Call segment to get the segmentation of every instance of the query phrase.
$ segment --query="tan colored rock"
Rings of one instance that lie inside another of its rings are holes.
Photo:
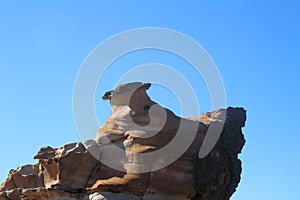
[[[144,160],[136,160],[132,161],[131,157],[137,154],[151,152],[162,148],[170,142],[177,133],[180,122],[184,121],[185,125],[184,130],[188,137],[189,131],[193,134],[197,134],[196,140],[185,154],[187,156],[195,156],[198,151],[204,137],[207,127],[202,123],[177,117],[174,113],[167,109],[160,106],[151,100],[146,91],[152,84],[132,83],[131,84],[121,85],[114,90],[107,92],[102,99],[109,100],[112,107],[112,114],[102,127],[99,130],[95,141],[102,145],[110,145],[110,143],[124,144],[124,150],[134,155],[126,155],[128,164],[125,163],[124,166],[127,170],[131,169],[138,172],[140,167],[145,165]],[[129,173],[122,178],[118,178],[118,181],[114,179],[99,181],[92,187],[92,192],[97,188],[103,188],[103,182],[111,188],[115,187],[117,182],[117,188],[125,191],[128,184],[133,184],[142,180],[142,182],[148,182],[148,186],[140,191],[151,193],[151,186],[153,191],[164,191],[164,193],[174,196],[181,196],[181,198],[191,198],[197,193],[193,186],[194,176],[189,174],[193,169],[193,162],[189,159],[184,160],[182,159],[177,161],[172,165],[160,170],[149,173],[145,176],[132,178]],[[155,163],[157,158],[149,162],[146,167],[152,168]],[[169,174],[169,181],[161,181],[161,178],[166,178],[166,174]],[[116,189],[112,192],[119,192]],[[190,127],[195,127],[194,131]],[[187,166],[182,167],[182,163]],[[140,180],[133,180],[138,178]]]
[[[65,191],[79,191],[94,184],[96,180],[101,179],[105,179],[109,178],[113,176],[122,176],[123,173],[109,168],[103,165],[97,160],[92,156],[82,143],[72,143],[61,147],[49,150],[50,147],[42,148],[35,157],[39,162],[43,168],[45,188],[54,188],[59,189]]]
[[[126,174],[122,177],[114,177],[107,179],[102,180],[98,180],[91,188],[87,188],[87,193],[90,194],[101,191],[101,192],[106,191],[108,191],[116,193],[120,193],[130,191],[131,194],[140,195],[144,194],[145,190],[146,190],[148,185],[149,173],[142,173],[140,174]]]
[[[103,100],[109,100],[112,108],[112,113],[108,120],[99,129],[95,141],[92,140],[68,144],[59,148],[45,147],[41,148],[35,158],[39,160],[38,164],[23,166],[11,171],[5,182],[1,185],[0,199],[105,199],[141,199],[146,200],[155,199],[162,200],[175,199],[224,200],[229,199],[239,183],[241,171],[241,163],[238,156],[245,142],[241,129],[245,125],[246,115],[245,110],[241,108],[229,108],[203,114],[199,117],[180,118],[171,111],[152,101],[146,92],[152,84],[132,83],[118,86],[115,90],[111,90],[103,96]],[[212,150],[205,158],[199,159],[198,153],[210,126],[225,124],[220,137]],[[144,155],[164,149],[158,155],[146,159]],[[99,161],[99,159],[117,165],[117,170]],[[178,143],[172,143],[178,135],[179,129],[183,135]],[[174,162],[168,163],[164,158],[176,158]],[[156,168],[162,164],[167,164],[162,168]],[[117,145],[119,151],[114,151]],[[193,139],[189,144],[189,138]]]
[[[12,190],[6,191],[6,199],[19,200],[19,199],[24,200],[67,200],[65,199],[72,200],[87,200],[89,199],[87,195],[82,193],[71,193],[58,190],[42,188],[35,188],[25,189],[17,188]]]
[[[1,188],[4,188],[8,190],[16,188],[31,188],[42,187],[44,186],[43,179],[43,175],[41,172],[41,167],[38,163],[34,165],[27,165],[19,167],[15,170],[11,170],[9,173],[8,177],[5,182],[1,185]]]

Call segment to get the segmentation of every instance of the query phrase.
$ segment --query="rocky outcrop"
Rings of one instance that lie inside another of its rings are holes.
[[[151,100],[146,91],[152,84],[133,83],[121,85],[114,90],[108,92],[103,96],[103,100],[109,100],[112,107],[112,114],[102,127],[100,127],[95,140],[73,143],[58,148],[42,147],[34,158],[39,160],[37,164],[22,166],[10,171],[8,177],[1,185],[0,199],[112,199],[177,199],[224,200],[229,199],[237,187],[240,180],[241,168],[241,161],[237,158],[245,142],[242,132],[246,119],[246,111],[242,108],[227,108],[204,114],[199,117],[181,118],[177,116],[171,111],[160,106]],[[216,123],[224,127],[212,150],[203,158],[199,158],[198,153],[207,134],[208,128]],[[176,142],[177,134],[181,134],[180,143]]]

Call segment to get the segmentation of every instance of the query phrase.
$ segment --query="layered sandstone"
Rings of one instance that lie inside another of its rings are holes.
[[[95,140],[73,143],[58,148],[42,147],[34,158],[39,160],[37,164],[22,166],[10,171],[8,177],[1,185],[0,199],[128,199],[177,199],[224,200],[229,199],[237,187],[240,180],[241,168],[241,161],[237,158],[245,142],[242,132],[246,118],[246,111],[242,108],[232,108],[222,109],[201,115],[200,117],[180,118],[171,111],[162,107],[150,99],[146,92],[152,84],[132,83],[118,86],[115,90],[109,91],[103,96],[103,100],[109,100],[112,108],[112,113],[108,120],[100,127]],[[216,124],[223,126],[221,134],[213,148],[205,158],[199,158],[198,153],[207,134],[207,130]],[[172,144],[177,134],[182,134],[179,141]],[[157,156],[156,151],[162,152]]]

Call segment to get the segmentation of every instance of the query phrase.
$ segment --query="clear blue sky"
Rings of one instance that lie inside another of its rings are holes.
[[[0,166],[0,180],[4,180],[9,170],[18,166],[37,162],[32,159],[40,147],[47,145],[55,147],[68,143],[80,140],[73,121],[72,106],[72,91],[77,72],[84,59],[94,47],[107,38],[122,31],[149,26],[169,28],[179,31],[193,38],[205,48],[216,63],[222,76],[226,90],[228,106],[241,106],[247,109],[248,118],[244,132],[247,142],[240,157],[243,162],[242,180],[232,200],[270,199],[275,200],[299,198],[299,181],[300,177],[299,144],[300,137],[298,129],[299,119],[299,89],[300,61],[299,56],[300,36],[300,4],[296,1],[256,1],[168,1],[110,1],[106,3],[99,1],[65,1],[13,2],[2,2],[0,8],[0,131],[1,135],[0,146],[1,153]],[[155,61],[173,66],[176,70],[186,72],[179,67],[180,62],[171,56],[154,52],[144,52],[147,56],[137,53],[115,63],[126,67]],[[117,65],[105,82],[99,84],[96,95],[97,101],[96,110],[100,125],[108,117],[110,110],[108,102],[98,100],[103,92],[112,88],[120,75]],[[159,87],[152,87],[151,94],[154,99],[169,108],[173,109],[179,114],[176,102],[171,94],[162,92]],[[203,111],[208,111],[209,107],[204,105],[208,97],[204,94],[202,98],[204,102]],[[192,79],[192,76],[187,73],[187,79]]]

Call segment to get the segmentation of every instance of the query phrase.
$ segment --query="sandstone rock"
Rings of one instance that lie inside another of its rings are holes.
[[[89,199],[92,200],[140,200],[141,198],[141,197],[134,195],[122,193],[103,192],[96,192],[90,195],[89,194]]]
[[[15,170],[10,170],[8,177],[5,182],[2,183],[1,188],[6,188],[4,189],[8,190],[16,188],[31,188],[42,187],[44,186],[43,181],[43,175],[41,172],[40,166],[37,164],[33,165],[27,165],[19,167]]]
[[[242,108],[233,108],[223,109],[204,114],[199,117],[180,118],[171,111],[160,106],[147,95],[146,90],[150,88],[151,84],[131,83],[118,86],[115,90],[107,91],[103,97],[104,100],[109,100],[112,108],[112,114],[106,122],[99,129],[95,140],[67,144],[59,148],[43,147],[34,158],[39,160],[37,164],[19,167],[15,170],[11,170],[8,177],[1,185],[0,199],[91,199],[95,200],[102,199],[159,199],[163,200],[172,199],[227,200],[233,194],[240,180],[241,168],[241,161],[237,158],[245,142],[241,128],[245,125],[246,111]],[[198,154],[210,127],[224,125],[221,134],[213,148],[206,157],[199,159]],[[145,155],[156,155],[151,157]],[[157,156],[155,152],[160,152]]]
[[[49,188],[35,188],[27,189],[17,188],[12,190],[6,191],[6,199],[10,199],[17,200],[15,199],[30,200],[45,200],[43,199],[52,200],[67,200],[65,199],[72,200],[79,200],[77,199],[84,200],[89,200],[89,198],[86,194],[80,193],[71,193]]]

